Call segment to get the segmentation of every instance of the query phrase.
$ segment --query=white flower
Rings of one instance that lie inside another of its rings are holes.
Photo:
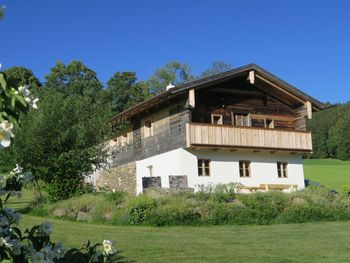
[[[36,104],[39,100],[40,99],[36,98],[32,100],[31,99],[30,106],[34,109],[38,109],[37,104]]]
[[[3,238],[4,237],[0,237],[0,247],[4,246],[7,247],[11,247],[11,243],[10,245],[8,242],[9,237]]]
[[[11,132],[13,128],[13,124],[5,120],[0,125],[0,148],[3,147],[7,147],[9,146],[11,142],[11,138],[14,137],[13,133]]]
[[[35,252],[37,253],[33,253],[32,256],[32,263],[44,263],[44,254],[41,252]]]
[[[18,93],[23,95],[24,97],[28,97],[30,94],[29,85],[24,85],[26,86],[22,86],[18,87]]]
[[[113,254],[117,251],[116,250],[113,246],[113,245],[112,241],[108,240],[104,240],[103,243],[103,247],[104,251],[107,255],[112,254]]]
[[[48,222],[44,222],[40,225],[39,229],[41,233],[47,236],[49,236],[52,232],[52,224]]]
[[[13,170],[14,173],[17,174],[22,174],[23,170],[23,168],[17,164],[16,165],[16,166]]]

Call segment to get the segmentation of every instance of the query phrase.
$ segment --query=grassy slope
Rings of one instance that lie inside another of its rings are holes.
[[[340,190],[345,185],[350,185],[350,161],[344,161],[328,159],[318,159],[320,160],[314,159],[316,160],[304,160],[304,168],[305,178],[314,181],[318,182],[330,188]]]

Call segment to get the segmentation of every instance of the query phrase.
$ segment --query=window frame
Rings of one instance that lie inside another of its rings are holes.
[[[252,120],[251,113],[243,113],[233,112],[233,126],[242,127],[251,127],[252,125]]]
[[[282,161],[277,161],[277,174],[278,178],[284,179],[282,178],[288,178],[289,173],[288,172],[288,162]]]
[[[199,177],[210,177],[211,175],[211,159],[200,158],[198,159],[197,160],[197,172]],[[208,166],[205,165],[205,162],[208,161]],[[208,169],[208,174],[206,174],[206,169]],[[200,172],[200,168],[202,172],[201,174]]]
[[[251,161],[249,160],[239,160],[239,172],[240,178],[250,178],[252,177],[251,170]],[[247,172],[248,170],[248,174],[247,176]]]
[[[223,123],[223,115],[221,114],[211,114],[211,123],[215,125],[222,125]],[[217,123],[214,123],[214,120],[215,118],[219,118]]]

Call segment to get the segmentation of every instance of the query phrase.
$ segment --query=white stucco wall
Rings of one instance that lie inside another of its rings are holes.
[[[255,153],[252,151],[244,150],[232,152],[228,150],[222,150],[214,151],[210,149],[206,150],[193,150],[178,149],[155,156],[136,162],[137,188],[137,193],[142,192],[142,177],[150,176],[149,168],[146,167],[152,166],[152,172],[153,176],[161,176],[162,187],[169,187],[168,175],[187,175],[189,187],[195,188],[199,184],[211,184],[238,182],[248,186],[258,186],[265,183],[272,184],[294,184],[298,185],[298,189],[304,188],[303,160],[301,154],[259,152]],[[208,177],[198,176],[197,159],[211,159],[211,176]],[[239,160],[251,160],[251,177],[247,178],[241,178],[239,174]],[[276,161],[281,161],[288,162],[288,178],[278,178]]]

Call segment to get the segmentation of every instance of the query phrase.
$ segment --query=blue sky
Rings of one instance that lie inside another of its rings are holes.
[[[223,0],[209,1],[182,0],[174,1],[141,0],[137,1],[47,0],[24,1],[18,0],[0,0],[0,4],[6,4],[6,16],[4,21],[0,23],[0,62],[4,68],[18,65],[30,68],[42,81],[56,61],[67,63],[74,59],[81,60],[96,72],[101,80],[105,82],[117,71],[136,71],[139,79],[146,79],[159,67],[175,60],[189,64],[196,75],[206,69],[214,60],[223,60],[237,67],[250,63],[255,63],[302,90],[322,101],[343,102],[350,100],[350,85],[348,80],[350,53],[350,1],[335,0],[331,1],[274,1],[270,0],[228,1]]]

